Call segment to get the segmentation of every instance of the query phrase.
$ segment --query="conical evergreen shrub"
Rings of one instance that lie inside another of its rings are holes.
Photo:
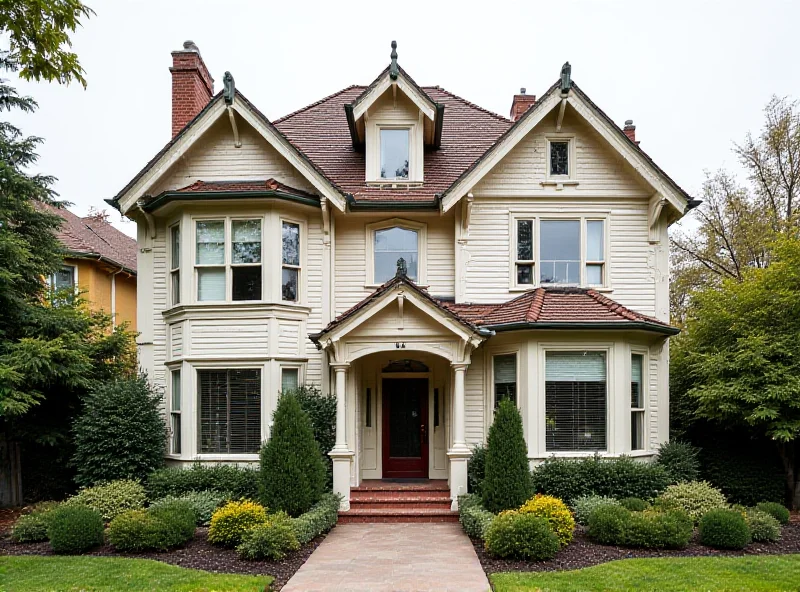
[[[481,492],[484,508],[495,513],[505,510],[518,508],[530,498],[533,493],[521,416],[515,405],[511,401],[503,400],[496,410],[493,423],[489,431],[485,455],[485,476]]]
[[[271,437],[263,446],[261,452],[261,480],[262,502],[271,512],[282,510],[295,517],[309,510],[313,504],[319,501],[325,489],[326,473],[319,447],[315,440],[309,416],[301,407],[295,395],[288,393],[281,396],[274,414]]]

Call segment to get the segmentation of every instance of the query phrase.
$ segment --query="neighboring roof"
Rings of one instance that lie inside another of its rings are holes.
[[[445,106],[440,149],[425,152],[424,165],[424,186],[404,188],[369,187],[366,182],[365,154],[354,149],[344,108],[365,92],[365,86],[352,86],[273,122],[275,127],[283,133],[291,143],[313,160],[326,176],[345,192],[352,194],[356,202],[431,202],[437,195],[445,190],[476,160],[489,149],[512,124],[510,120],[490,112],[438,87],[421,87],[434,102]]]
[[[44,205],[45,210],[61,217],[64,221],[57,236],[60,241],[69,254],[81,258],[96,258],[116,266],[124,267],[126,271],[135,274],[137,267],[137,251],[136,240],[119,231],[106,221],[102,215],[79,217],[65,208],[58,208]]]

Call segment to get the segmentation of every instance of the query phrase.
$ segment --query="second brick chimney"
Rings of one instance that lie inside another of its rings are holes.
[[[515,122],[534,104],[536,99],[535,95],[526,95],[526,88],[520,88],[520,94],[514,95],[510,113],[510,119]]]
[[[624,126],[623,131],[630,140],[638,145],[639,142],[636,141],[636,132],[635,134],[636,127],[633,123],[633,120],[626,120]]]
[[[176,136],[210,101],[214,93],[214,83],[202,58],[198,47],[191,40],[183,43],[183,49],[172,52],[173,64],[170,70],[172,77],[172,137]]]

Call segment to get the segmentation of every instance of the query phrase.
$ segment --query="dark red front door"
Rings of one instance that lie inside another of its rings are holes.
[[[428,382],[427,378],[392,379],[383,379],[383,469],[382,473],[384,478],[428,478],[428,429],[427,422]]]

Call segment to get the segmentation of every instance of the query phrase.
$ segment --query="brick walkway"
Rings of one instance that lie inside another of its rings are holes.
[[[490,591],[490,586],[472,546],[459,524],[424,524],[400,523],[396,524],[343,524],[335,528],[282,590],[286,592],[482,592]]]

